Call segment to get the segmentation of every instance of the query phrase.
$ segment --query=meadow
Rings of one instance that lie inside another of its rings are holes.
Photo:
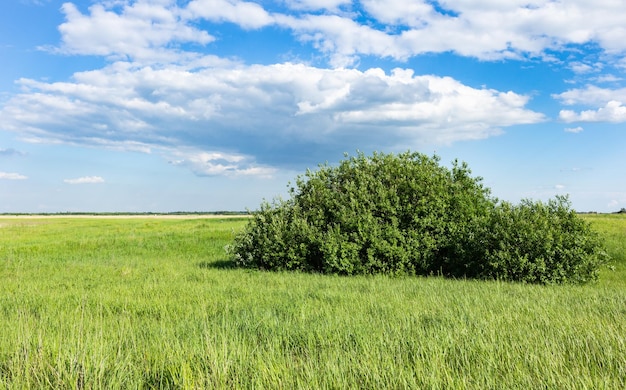
[[[274,388],[573,389],[626,389],[626,217],[621,215],[585,215],[606,239],[608,252],[613,258],[613,265],[602,270],[599,282],[581,286],[567,285],[545,286],[493,281],[453,280],[436,277],[343,277],[314,274],[265,272],[233,268],[224,249],[246,222],[245,218],[170,219],[154,217],[132,218],[0,218],[0,388],[138,389],[143,388]]]

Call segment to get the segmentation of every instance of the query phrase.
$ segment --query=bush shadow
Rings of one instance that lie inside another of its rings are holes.
[[[208,261],[204,261],[200,262],[197,264],[198,268],[205,269],[233,269],[237,268],[237,267],[234,261],[223,259],[225,260]]]

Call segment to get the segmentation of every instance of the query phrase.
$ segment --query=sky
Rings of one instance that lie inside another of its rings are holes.
[[[619,0],[274,0],[241,1],[237,0],[1,0],[0,5],[0,213],[232,211],[255,210],[262,201],[285,195],[297,176],[326,162],[333,164],[358,151],[396,153],[409,150],[441,157],[441,163],[449,167],[454,159],[465,161],[497,198],[515,203],[523,199],[546,201],[557,195],[568,195],[576,211],[614,212],[626,207],[626,2]]]

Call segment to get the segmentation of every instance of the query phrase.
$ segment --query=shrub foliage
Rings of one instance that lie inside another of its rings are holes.
[[[466,164],[455,161],[451,169],[440,166],[439,157],[407,152],[399,155],[379,153],[367,157],[362,153],[341,161],[338,166],[323,165],[296,178],[296,186],[291,188],[287,200],[264,201],[241,233],[237,235],[230,251],[237,266],[274,270],[298,270],[346,275],[380,273],[398,275],[421,275],[438,274],[455,277],[490,278],[540,283],[583,282],[597,278],[598,267],[606,259],[599,238],[582,219],[571,210],[567,198],[561,197],[547,203],[524,201],[518,207],[492,198],[489,189],[483,186],[481,177],[474,177]]]

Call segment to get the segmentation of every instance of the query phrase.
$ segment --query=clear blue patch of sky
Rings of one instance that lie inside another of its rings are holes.
[[[101,57],[89,56],[71,56],[56,54],[52,51],[59,46],[61,37],[57,27],[65,21],[64,16],[60,9],[62,2],[54,1],[35,4],[11,0],[4,0],[0,5],[0,68],[2,72],[0,79],[0,92],[17,92],[19,87],[15,81],[21,78],[29,78],[37,80],[56,81],[66,80],[76,71],[95,69],[104,65],[107,61]]]

